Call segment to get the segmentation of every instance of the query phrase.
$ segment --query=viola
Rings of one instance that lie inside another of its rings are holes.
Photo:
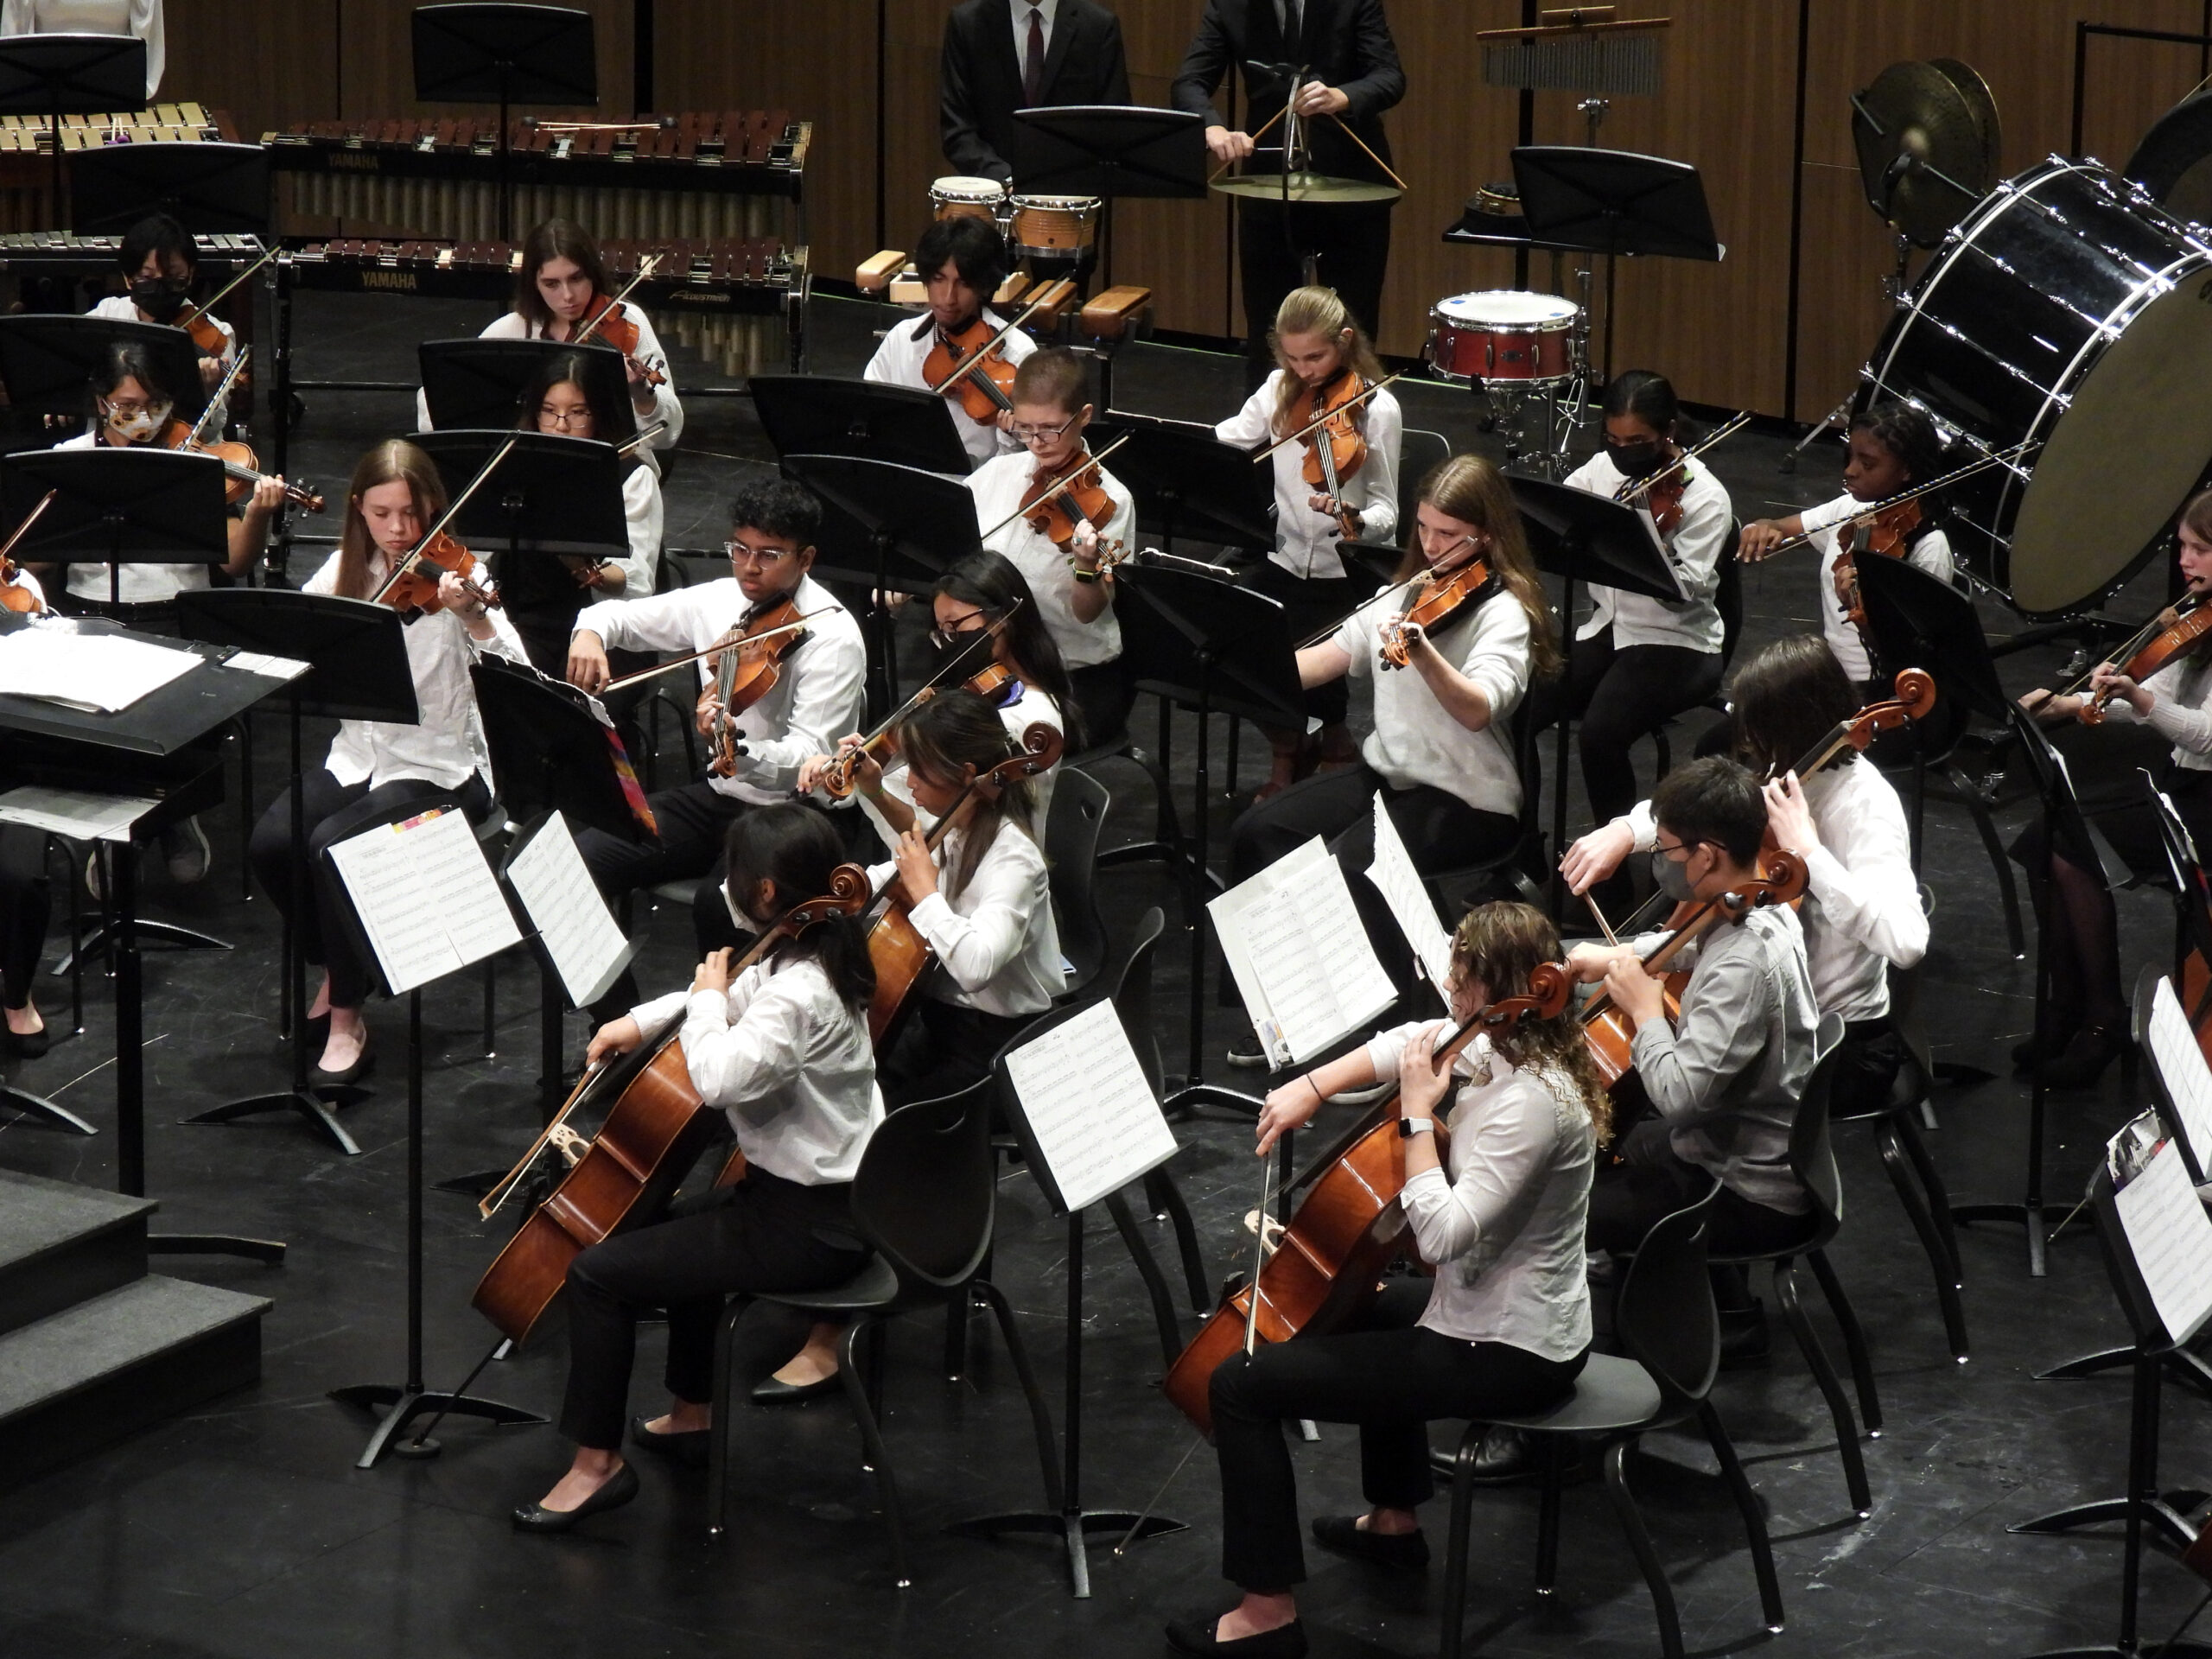
[[[1013,410],[1011,395],[1016,368],[1000,348],[1000,342],[1010,330],[993,330],[980,313],[957,332],[938,327],[923,366],[924,378],[931,390],[958,396],[964,412],[978,424],[995,425],[1001,414]]]
[[[678,1035],[683,1021],[680,1014],[632,1052],[586,1074],[554,1119],[510,1173],[481,1201],[479,1212],[489,1220],[548,1147],[559,1147],[569,1166],[557,1186],[537,1205],[486,1271],[472,1302],[510,1341],[524,1341],[563,1287],[570,1262],[589,1245],[655,1218],[707,1143],[718,1114],[705,1106],[692,1085]],[[836,868],[830,893],[792,907],[767,929],[733,969],[733,980],[781,941],[836,915],[855,916],[868,902],[869,885],[864,869],[849,863]],[[612,1098],[598,1134],[587,1140],[569,1128],[569,1118],[585,1107]],[[734,1157],[724,1179],[742,1163]]]
[[[734,718],[763,697],[779,681],[781,663],[806,637],[806,628],[793,594],[786,594],[753,607],[715,658],[714,682],[699,699],[702,709],[710,697],[718,708],[711,723],[709,770],[717,776],[734,777],[737,758],[743,751]]]
[[[1211,1437],[1209,1382],[1220,1363],[1237,1351],[1342,1327],[1373,1300],[1381,1274],[1398,1251],[1406,1224],[1398,1198],[1405,1180],[1403,1141],[1395,1125],[1395,1084],[1298,1184],[1311,1187],[1250,1283],[1224,1300],[1163,1378],[1162,1392],[1203,1433]],[[1573,982],[1564,966],[1547,962],[1532,969],[1528,994],[1495,1000],[1464,1020],[1432,1054],[1432,1065],[1446,1068],[1477,1034],[1508,1033],[1524,1018],[1556,1018],[1567,1007]]]
[[[2120,673],[2139,684],[2196,646],[2212,632],[2212,606],[2193,594],[2181,605],[2167,607],[2152,620],[2157,631],[2121,664]],[[2078,717],[2084,725],[2101,724],[2112,693],[2101,693],[2084,700],[2078,711]]]
[[[1656,527],[1662,537],[1671,539],[1681,525],[1683,497],[1688,480],[1678,467],[1667,479],[1652,486],[1644,496]]]
[[[835,756],[819,780],[822,787],[835,798],[848,798],[857,785],[855,774],[858,758],[865,753],[886,760],[897,753],[895,734],[899,722],[914,709],[935,696],[941,687],[961,673],[975,653],[988,645],[993,651],[1019,605],[1017,599],[1014,607],[976,632],[966,646],[855,745]],[[987,654],[982,667],[967,674],[961,683],[998,707],[1009,701],[1008,688],[1020,684],[1012,671]]]
[[[1357,539],[1353,512],[1342,503],[1343,480],[1357,475],[1366,461],[1369,451],[1363,429],[1355,413],[1376,389],[1346,368],[1319,389],[1302,387],[1289,412],[1294,427],[1306,429],[1302,438],[1306,451],[1301,476],[1310,488],[1336,502],[1336,517],[1345,539]]]
[[[1103,538],[1116,512],[1116,504],[1103,486],[1101,467],[1085,447],[1061,470],[1037,474],[1025,492],[1020,510],[1033,529],[1067,552],[1087,527],[1098,537],[1101,563],[1105,563],[1109,550],[1119,551],[1120,543],[1108,543]]]
[[[188,304],[171,324],[188,333],[200,355],[220,359],[231,342],[213,316],[213,308],[279,252],[281,245],[273,242],[260,256],[240,270],[206,300]],[[243,352],[240,361],[235,364],[226,382],[211,401],[219,403],[232,378],[243,387],[250,383],[243,370]]]
[[[630,360],[637,363],[647,385],[664,385],[665,378],[658,365],[637,359],[641,334],[637,322],[627,315],[623,304],[630,292],[658,270],[666,257],[658,251],[644,258],[633,277],[612,298],[594,294],[572,332],[569,344],[587,344],[595,334]]]
[[[1461,613],[1480,603],[1492,590],[1492,574],[1484,559],[1478,556],[1470,559],[1441,578],[1427,573],[1426,582],[1401,613],[1384,626],[1381,648],[1382,667],[1398,670],[1409,666],[1411,645],[1404,630],[1417,626],[1426,634],[1450,625]]]
[[[868,947],[876,974],[876,988],[868,1009],[869,1035],[879,1052],[895,1033],[918,983],[934,960],[934,952],[910,920],[911,899],[895,875],[882,892],[880,909],[868,927]],[[1004,784],[1039,776],[1058,762],[1064,749],[1064,735],[1056,728],[1041,721],[1027,726],[1014,753],[970,780],[951,808],[939,817],[925,839],[932,853],[938,849],[968,799],[981,790],[995,791]]]
[[[1662,537],[1670,539],[1681,525],[1683,498],[1688,480],[1688,463],[1704,455],[1747,423],[1751,413],[1746,409],[1710,433],[1700,443],[1678,452],[1658,469],[1643,478],[1624,482],[1612,498],[1624,504],[1636,504],[1640,497]]]

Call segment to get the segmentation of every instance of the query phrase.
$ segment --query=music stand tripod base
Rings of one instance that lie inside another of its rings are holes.
[[[0,1084],[0,1108],[24,1114],[51,1127],[89,1136],[97,1135],[97,1129],[88,1122],[49,1100],[9,1085]]]
[[[1135,1540],[1148,1539],[1188,1529],[1185,1522],[1160,1516],[1115,1510],[1071,1510],[1065,1512],[1014,1512],[952,1523],[945,1529],[950,1534],[988,1541],[1009,1535],[1033,1535],[1059,1539],[1066,1548],[1075,1599],[1089,1599],[1091,1593],[1087,1544],[1091,1535],[1128,1537],[1135,1528]]]

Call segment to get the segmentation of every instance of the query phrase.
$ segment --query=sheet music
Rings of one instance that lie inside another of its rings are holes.
[[[1372,802],[1375,854],[1367,874],[1389,906],[1431,983],[1442,991],[1449,976],[1451,938],[1438,919],[1436,910],[1378,791]]]
[[[2186,1174],[2177,1146],[2169,1141],[2144,1170],[2116,1192],[2117,1211],[2139,1270],[2169,1338],[2184,1342],[2212,1311],[2212,1224]]]
[[[1311,1058],[1373,1018],[1395,1001],[1395,988],[1374,953],[1339,866],[1318,836],[1208,905],[1228,964],[1260,1039],[1276,1068]]]
[[[132,825],[160,804],[153,798],[109,795],[71,789],[23,785],[0,794],[0,819],[78,840],[129,841]]]
[[[587,1007],[606,992],[630,959],[631,948],[589,874],[562,814],[556,810],[508,864],[507,876],[561,977],[572,1007]]]
[[[1102,999],[1080,1014],[1008,1053],[1006,1061],[1017,1096],[1064,1210],[1072,1212],[1120,1189],[1174,1156],[1178,1145],[1111,1002]]]
[[[85,633],[68,627],[36,626],[19,629],[0,638],[0,695],[22,696],[90,711],[110,713],[120,711],[198,666],[202,659],[192,651],[105,634]]]
[[[307,673],[312,665],[307,662],[278,656],[241,651],[237,651],[223,660],[223,666],[288,682]]]
[[[2174,1110],[2177,1129],[2183,1138],[2197,1170],[2207,1173],[2207,1159],[2212,1157],[2212,1073],[2169,978],[2161,978],[2156,988],[2148,1032],[2152,1057]]]
[[[395,825],[378,826],[332,847],[331,855],[376,953],[388,986],[396,995],[439,978],[522,941],[512,912],[488,867],[464,813],[442,809]]]

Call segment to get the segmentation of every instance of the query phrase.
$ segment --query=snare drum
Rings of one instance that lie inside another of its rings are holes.
[[[1486,290],[1455,296],[1439,302],[1431,310],[1433,327],[1427,354],[1432,368],[1440,378],[1460,384],[1472,381],[1545,384],[1566,380],[1572,375],[1572,332],[1581,309],[1575,302],[1554,296],[1513,290]]]
[[[1011,198],[1012,219],[1011,250],[1016,257],[1071,259],[1086,253],[1093,247],[1101,200],[1094,197],[1016,194]]]
[[[975,217],[996,223],[1004,211],[1007,188],[997,181],[983,177],[955,175],[936,178],[929,189],[934,219],[940,220],[959,217]]]

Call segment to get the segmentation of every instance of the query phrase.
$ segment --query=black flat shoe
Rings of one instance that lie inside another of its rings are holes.
[[[2047,1089],[2084,1089],[2095,1085],[2108,1065],[2123,1052],[2128,1039],[2114,1027],[2093,1025],[2082,1027],[2056,1058],[2046,1061],[2043,1068],[2043,1080]]]
[[[799,1404],[810,1400],[841,1391],[842,1384],[838,1373],[807,1384],[792,1384],[781,1381],[771,1374],[751,1390],[749,1399],[755,1406],[779,1406]]]
[[[633,1469],[625,1464],[577,1507],[569,1510],[550,1510],[534,1502],[511,1511],[512,1524],[519,1530],[550,1535],[569,1532],[585,1517],[619,1508],[636,1498],[641,1485]]]
[[[334,1088],[353,1084],[365,1074],[372,1062],[372,1045],[365,1033],[363,1044],[355,1061],[350,1066],[336,1071],[325,1069],[318,1062],[310,1071],[310,1084],[315,1087]]]
[[[1300,1620],[1253,1636],[1225,1641],[1217,1640],[1213,1634],[1218,1615],[1194,1620],[1173,1622],[1165,1628],[1167,1644],[1177,1652],[1196,1656],[1215,1656],[1221,1659],[1303,1659],[1309,1649]]]
[[[19,1033],[0,1027],[0,1049],[12,1056],[26,1059],[34,1059],[45,1056],[51,1045],[50,1029],[43,1027],[35,1033]]]
[[[1339,1554],[1388,1567],[1418,1571],[1427,1567],[1431,1554],[1424,1535],[1419,1531],[1402,1535],[1382,1535],[1359,1528],[1357,1516],[1319,1516],[1310,1524],[1313,1535],[1319,1544]]]
[[[1541,1465],[1536,1445],[1515,1428],[1491,1426],[1480,1443],[1467,1478],[1477,1484],[1499,1485],[1535,1480],[1541,1474]]]
[[[711,1430],[657,1432],[649,1428],[650,1419],[638,1415],[630,1421],[630,1440],[638,1446],[686,1463],[704,1462],[708,1456]]]

